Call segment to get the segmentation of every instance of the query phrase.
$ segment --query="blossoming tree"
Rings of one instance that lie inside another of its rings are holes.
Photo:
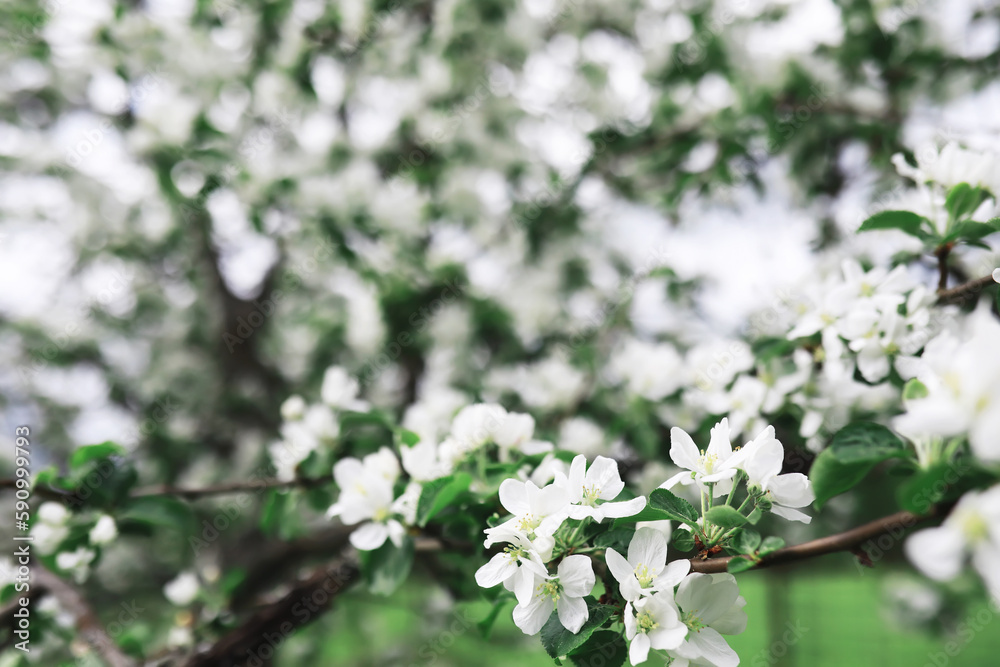
[[[6,417],[2,491],[15,509],[13,532],[31,542],[31,564],[0,559],[3,667],[94,660],[112,665],[252,666],[281,661],[285,641],[361,591],[392,597],[413,580],[429,581],[455,602],[486,599],[492,610],[477,622],[482,637],[507,617],[549,657],[579,665],[656,664],[731,667],[741,663],[727,639],[764,620],[747,615],[739,578],[747,571],[837,558],[874,566],[871,541],[888,534],[929,588],[974,578],[976,594],[1000,601],[1000,255],[1000,146],[980,109],[996,107],[997,13],[968,2],[506,2],[144,2],[5,4],[1,132],[0,347],[10,362],[0,375]],[[293,664],[323,664],[320,647],[304,647]]]

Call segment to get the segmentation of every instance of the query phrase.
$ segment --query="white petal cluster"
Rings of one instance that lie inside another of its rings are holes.
[[[815,499],[810,480],[801,473],[781,474],[784,457],[784,446],[776,439],[773,426],[768,426],[741,448],[732,449],[728,420],[725,418],[712,428],[710,444],[706,450],[700,450],[686,432],[675,426],[671,431],[671,444],[670,455],[673,462],[684,470],[665,481],[661,488],[671,489],[679,483],[685,485],[695,484],[704,492],[711,487],[713,497],[729,494],[733,488],[733,480],[739,474],[745,478],[751,496],[769,501],[770,511],[786,519],[808,523],[812,518],[797,509],[810,505]]]
[[[629,544],[627,559],[613,549],[608,549],[605,556],[609,570],[618,582],[621,595],[626,601],[624,620],[631,665],[646,663],[651,650],[665,651],[674,664],[690,664],[735,667],[740,659],[721,635],[742,633],[746,626],[745,601],[740,595],[735,578],[728,574],[689,574],[690,562],[684,559],[667,564],[667,544],[664,534],[652,528],[639,528]]]
[[[973,491],[965,494],[940,527],[921,530],[909,537],[905,544],[905,551],[909,559],[927,576],[940,581],[948,581],[958,576],[968,560],[983,579],[994,599],[1000,602],[1000,486],[995,486],[984,492]]]
[[[397,546],[401,546],[406,531],[401,519],[405,519],[406,508],[412,505],[412,498],[404,493],[397,498],[393,488],[400,474],[400,464],[391,449],[384,447],[377,452],[367,455],[361,460],[351,457],[341,459],[335,465],[333,471],[335,481],[340,490],[338,501],[327,510],[328,518],[337,517],[346,525],[362,524],[350,533],[350,541],[354,547],[361,550],[377,550],[388,538]]]
[[[513,616],[516,624],[528,635],[537,634],[554,610],[565,628],[576,634],[590,615],[585,598],[596,584],[590,558],[580,554],[567,555],[560,561],[554,574],[549,573],[548,563],[553,560],[556,535],[568,520],[601,522],[606,519],[633,516],[645,507],[645,498],[615,501],[624,488],[616,461],[598,456],[588,469],[586,457],[579,455],[573,459],[567,474],[558,469],[553,475],[554,481],[541,488],[530,480],[508,479],[501,483],[499,491],[500,502],[511,517],[499,525],[485,529],[485,547],[506,543],[504,551],[495,555],[475,575],[480,586],[489,587],[502,583],[519,600]]]
[[[927,395],[905,401],[906,412],[894,420],[893,425],[900,432],[916,441],[932,438],[947,438],[967,435],[974,455],[983,461],[993,463],[1000,461],[1000,441],[996,438],[1000,430],[1000,323],[987,309],[979,309],[968,318],[963,331],[954,333],[946,331],[929,342],[921,356],[906,367],[906,377],[913,376],[926,387]]]

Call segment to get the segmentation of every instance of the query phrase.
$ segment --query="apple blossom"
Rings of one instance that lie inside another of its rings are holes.
[[[583,598],[591,593],[596,582],[590,558],[583,555],[572,555],[563,559],[559,564],[555,576],[535,577],[532,595],[526,603],[519,603],[513,613],[514,623],[527,635],[537,634],[555,609],[560,622],[569,632],[577,633],[589,617],[589,610]]]
[[[690,562],[686,560],[679,560],[667,565],[667,540],[663,533],[653,528],[638,528],[629,543],[627,560],[611,547],[606,550],[605,557],[609,569],[619,584],[622,597],[627,601],[635,601],[641,596],[655,593],[661,590],[672,590],[690,570]]]

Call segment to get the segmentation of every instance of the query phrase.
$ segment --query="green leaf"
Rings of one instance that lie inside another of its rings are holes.
[[[902,509],[919,514],[927,512],[931,506],[943,499],[950,485],[955,483],[960,479],[961,465],[954,463],[950,464],[940,463],[927,469],[920,469],[897,489],[897,500]]]
[[[647,503],[646,507],[638,513],[632,516],[619,518],[614,521],[614,527],[617,528],[632,525],[638,522],[666,520],[671,520],[675,518],[670,514],[662,510],[653,507]]]
[[[165,527],[177,530],[186,535],[194,533],[195,521],[194,514],[186,503],[169,496],[143,496],[129,501],[125,508],[115,519],[122,521],[135,521],[151,525]]]
[[[689,524],[694,525],[698,519],[698,511],[687,501],[675,495],[666,489],[658,488],[651,493],[649,500],[649,505],[654,508],[663,511],[669,518]]]
[[[877,463],[877,461],[846,464],[838,461],[831,449],[827,449],[820,452],[812,464],[809,475],[816,498],[815,503],[816,508],[820,509],[827,500],[849,490],[862,480]]]
[[[354,427],[372,425],[383,427],[391,431],[396,426],[390,416],[376,410],[368,412],[345,411],[340,414],[339,419],[341,427],[344,430]]]
[[[621,667],[625,662],[628,652],[627,644],[619,633],[608,630],[600,630],[593,633],[583,645],[569,655],[570,661],[578,667]]]
[[[116,455],[123,455],[127,452],[124,448],[110,441],[107,441],[99,444],[84,446],[77,449],[71,454],[69,461],[69,465],[71,469],[77,469],[86,463],[92,461],[107,458]]]
[[[617,612],[615,607],[598,603],[592,596],[586,596],[585,600],[589,611],[589,617],[576,635],[565,628],[559,620],[555,610],[541,630],[541,640],[544,647],[550,657],[555,658],[569,654],[584,644],[592,634]]]
[[[633,528],[615,528],[598,534],[594,539],[594,546],[604,548],[613,548],[621,554],[625,554],[635,532]]]
[[[407,447],[411,447],[417,444],[420,440],[419,435],[406,429],[399,429],[398,433],[401,443]]]
[[[745,528],[735,537],[734,546],[740,553],[747,554],[754,554],[761,543],[761,535],[756,531],[749,528]]]
[[[782,538],[775,536],[769,536],[763,540],[758,551],[759,556],[765,556],[785,547],[785,542]]]
[[[728,505],[720,505],[707,510],[705,517],[707,521],[723,528],[733,528],[741,526],[747,523],[747,518],[734,508]]]
[[[903,441],[884,426],[870,422],[857,422],[849,425],[840,430],[832,439],[829,449],[840,463],[848,464],[855,463],[876,463],[896,456],[905,456],[907,452]]]
[[[906,400],[918,399],[927,397],[929,393],[926,386],[916,378],[911,378],[904,386],[902,394],[903,399]]]
[[[691,551],[695,548],[694,537],[692,532],[683,528],[678,528],[673,531],[671,538],[673,546],[680,551],[687,552]]]
[[[401,547],[396,547],[389,539],[375,551],[359,551],[363,573],[371,593],[387,596],[395,592],[408,576],[413,562],[414,546],[412,538],[406,537]]]
[[[418,503],[416,515],[419,527],[424,527],[428,521],[446,507],[461,493],[469,489],[472,479],[470,474],[463,472],[459,472],[452,475],[435,480],[424,484]]]
[[[987,222],[965,221],[956,224],[941,242],[945,242],[961,241],[972,244],[987,236],[1000,231],[1000,218],[996,218]]]
[[[735,556],[727,563],[727,571],[734,574],[751,569],[757,564],[756,561],[751,558],[740,556]]]
[[[262,532],[266,535],[272,535],[276,534],[284,516],[286,507],[290,497],[289,493],[279,490],[272,490],[267,491],[267,496],[263,504],[259,526]]]
[[[882,211],[866,219],[859,228],[858,232],[886,229],[897,229],[925,241],[933,238],[932,227],[927,219],[915,213],[908,211]]]
[[[958,221],[974,212],[990,194],[982,188],[971,186],[967,183],[959,183],[951,188],[946,197],[945,207],[953,221]]]
[[[756,525],[760,520],[763,516],[763,512],[760,508],[755,506],[754,510],[747,516],[747,521],[752,525]]]

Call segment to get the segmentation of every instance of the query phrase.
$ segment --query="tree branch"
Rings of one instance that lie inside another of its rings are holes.
[[[189,499],[195,499],[205,497],[270,489],[313,488],[331,482],[333,478],[332,474],[314,478],[298,478],[288,481],[284,481],[276,479],[261,479],[250,481],[227,482],[198,488],[185,488],[166,485],[160,485],[141,488],[132,493],[132,497],[171,495]]]
[[[346,558],[315,570],[281,599],[258,610],[252,617],[223,637],[207,650],[192,657],[185,663],[185,667],[233,667],[243,664],[254,657],[265,663],[277,650],[280,645],[298,630],[314,621],[331,607],[335,598],[359,578],[360,571],[355,560]]]
[[[65,609],[75,617],[76,629],[80,638],[86,641],[110,667],[133,667],[138,663],[125,654],[106,632],[101,622],[84,597],[77,589],[38,563],[34,573],[39,585],[51,592]]]
[[[894,537],[920,522],[943,516],[947,512],[947,507],[933,507],[927,514],[919,515],[907,511],[903,511],[878,519],[844,532],[828,536],[797,545],[783,548],[764,557],[754,569],[758,569],[837,552],[858,550],[866,541],[891,533]],[[741,556],[729,556],[704,560],[697,558],[691,559],[691,571],[705,573],[726,573],[728,564],[733,559]]]
[[[938,289],[938,304],[952,303],[965,300],[967,296],[978,295],[981,291],[994,282],[991,274],[983,277],[970,281],[951,289]]]

